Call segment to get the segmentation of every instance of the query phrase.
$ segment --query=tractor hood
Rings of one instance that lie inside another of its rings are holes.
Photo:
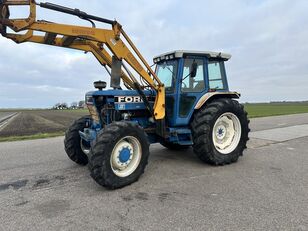
[[[111,96],[109,97],[116,96],[139,96],[138,92],[135,90],[100,90],[96,91],[91,91],[86,94],[86,98],[87,96],[89,97],[108,96],[106,97]],[[155,97],[156,95],[155,91],[147,90],[145,91],[143,91],[146,96],[151,96]]]
[[[86,96],[85,101],[88,106],[90,105],[94,105],[98,106],[99,102],[104,102],[99,104],[101,104],[106,105],[104,104],[114,105],[115,109],[120,111],[135,110],[142,110],[146,109],[146,107],[141,97],[136,90],[100,90],[98,91],[92,91],[87,93]],[[146,90],[147,91],[143,91],[149,102],[151,106],[153,106],[155,101],[156,95],[154,91]]]

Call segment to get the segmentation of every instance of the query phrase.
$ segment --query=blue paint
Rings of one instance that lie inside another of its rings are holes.
[[[127,148],[123,148],[120,152],[119,157],[119,159],[121,163],[125,163],[130,159],[131,155],[131,151]]]
[[[91,91],[86,94],[86,98],[88,96],[92,97],[95,96],[139,96],[138,92],[134,90],[104,90],[100,91]],[[143,91],[146,96],[154,96],[156,95],[155,91],[150,90],[146,90],[144,91]]]
[[[182,127],[178,127],[180,128],[168,128],[168,131],[170,135],[167,140],[169,142],[177,144],[186,145],[192,145],[192,136],[191,129]]]
[[[192,145],[192,136],[190,126],[190,122],[193,116],[195,106],[202,96],[208,92],[209,92],[209,76],[208,65],[209,61],[207,57],[201,55],[199,56],[188,56],[184,58],[177,58],[172,61],[177,62],[176,76],[176,80],[173,82],[174,86],[172,91],[166,91],[166,101],[170,100],[169,104],[166,107],[166,141],[183,145]],[[125,119],[125,121],[136,123],[145,129],[147,133],[149,142],[154,143],[159,142],[162,138],[157,136],[155,132],[156,127],[155,123],[150,122],[150,116],[143,102],[130,100],[124,102],[118,97],[125,97],[125,101],[129,97],[139,97],[138,91],[133,90],[99,90],[86,93],[86,102],[87,104],[95,107],[100,117],[99,123],[92,123],[90,126],[80,133],[81,138],[90,143],[96,139],[97,134],[103,130],[104,126],[116,121],[121,121]],[[185,58],[197,59],[203,63],[203,72],[205,87],[202,92],[181,92],[181,84],[184,68]],[[181,97],[194,97],[194,100],[186,116],[181,116],[180,111]],[[228,86],[224,64],[221,68],[223,85],[226,88],[222,90],[216,90],[222,92],[229,91]],[[145,90],[144,93],[147,98],[151,99],[150,103],[153,108],[154,105],[154,101],[156,94],[154,90]],[[121,150],[120,157],[122,163],[127,161],[131,155],[128,148]],[[219,129],[219,135],[223,135],[224,131]],[[170,103],[173,100],[173,104]]]
[[[96,130],[89,128],[85,128],[83,132],[81,131],[79,131],[79,134],[81,138],[87,142],[91,143],[91,142],[95,140],[97,135],[97,130]]]

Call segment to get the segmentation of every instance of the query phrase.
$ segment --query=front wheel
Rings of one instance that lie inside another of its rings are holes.
[[[80,165],[87,165],[88,163],[88,159],[87,155],[89,154],[90,150],[90,145],[86,143],[86,142],[82,140],[79,134],[79,131],[83,131],[86,126],[86,123],[91,120],[89,116],[85,116],[77,120],[70,126],[65,135],[64,146],[65,144],[65,150],[69,158],[76,163]]]
[[[143,173],[148,162],[149,152],[149,145],[147,136],[142,128],[136,124],[128,122],[115,122],[105,127],[103,132],[99,133],[96,140],[93,144],[91,151],[89,162],[89,165],[92,178],[99,184],[110,189],[117,189],[128,185],[138,180]]]
[[[196,154],[201,160],[207,163],[215,165],[223,165],[232,163],[238,160],[239,156],[243,155],[243,151],[247,148],[246,144],[249,139],[248,136],[249,130],[249,121],[242,105],[231,99],[219,99],[210,103],[197,112],[192,123],[192,130],[194,143],[193,147]]]

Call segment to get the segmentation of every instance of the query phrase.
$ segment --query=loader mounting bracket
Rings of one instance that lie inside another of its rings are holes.
[[[3,0],[0,0],[0,23],[1,21],[0,26],[0,32],[2,36],[6,36],[7,32],[7,27],[3,22],[8,19],[10,15],[8,6],[3,4]]]

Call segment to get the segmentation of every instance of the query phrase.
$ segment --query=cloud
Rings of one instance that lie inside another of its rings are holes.
[[[304,29],[308,23],[308,3],[304,0],[291,1],[283,0],[261,1],[233,0],[222,1],[200,0],[191,1],[167,0],[147,1],[143,0],[129,1],[86,1],[67,0],[64,5],[75,8],[79,8],[92,14],[112,19],[116,18],[123,26],[147,60],[151,63],[154,56],[171,50],[182,49],[225,51],[233,55],[232,59],[226,64],[228,72],[230,89],[242,92],[242,101],[250,101],[255,102],[277,100],[308,100],[308,71],[306,55],[308,51],[308,31]],[[84,98],[84,93],[93,89],[92,82],[99,79],[104,80],[109,80],[108,75],[92,55],[76,51],[27,43],[19,45],[0,37],[0,107],[43,107],[52,105],[59,101],[73,102]],[[90,24],[77,18],[41,9],[38,12],[38,18],[61,23],[69,23],[83,25]],[[64,4],[59,0],[53,0],[57,4]]]

